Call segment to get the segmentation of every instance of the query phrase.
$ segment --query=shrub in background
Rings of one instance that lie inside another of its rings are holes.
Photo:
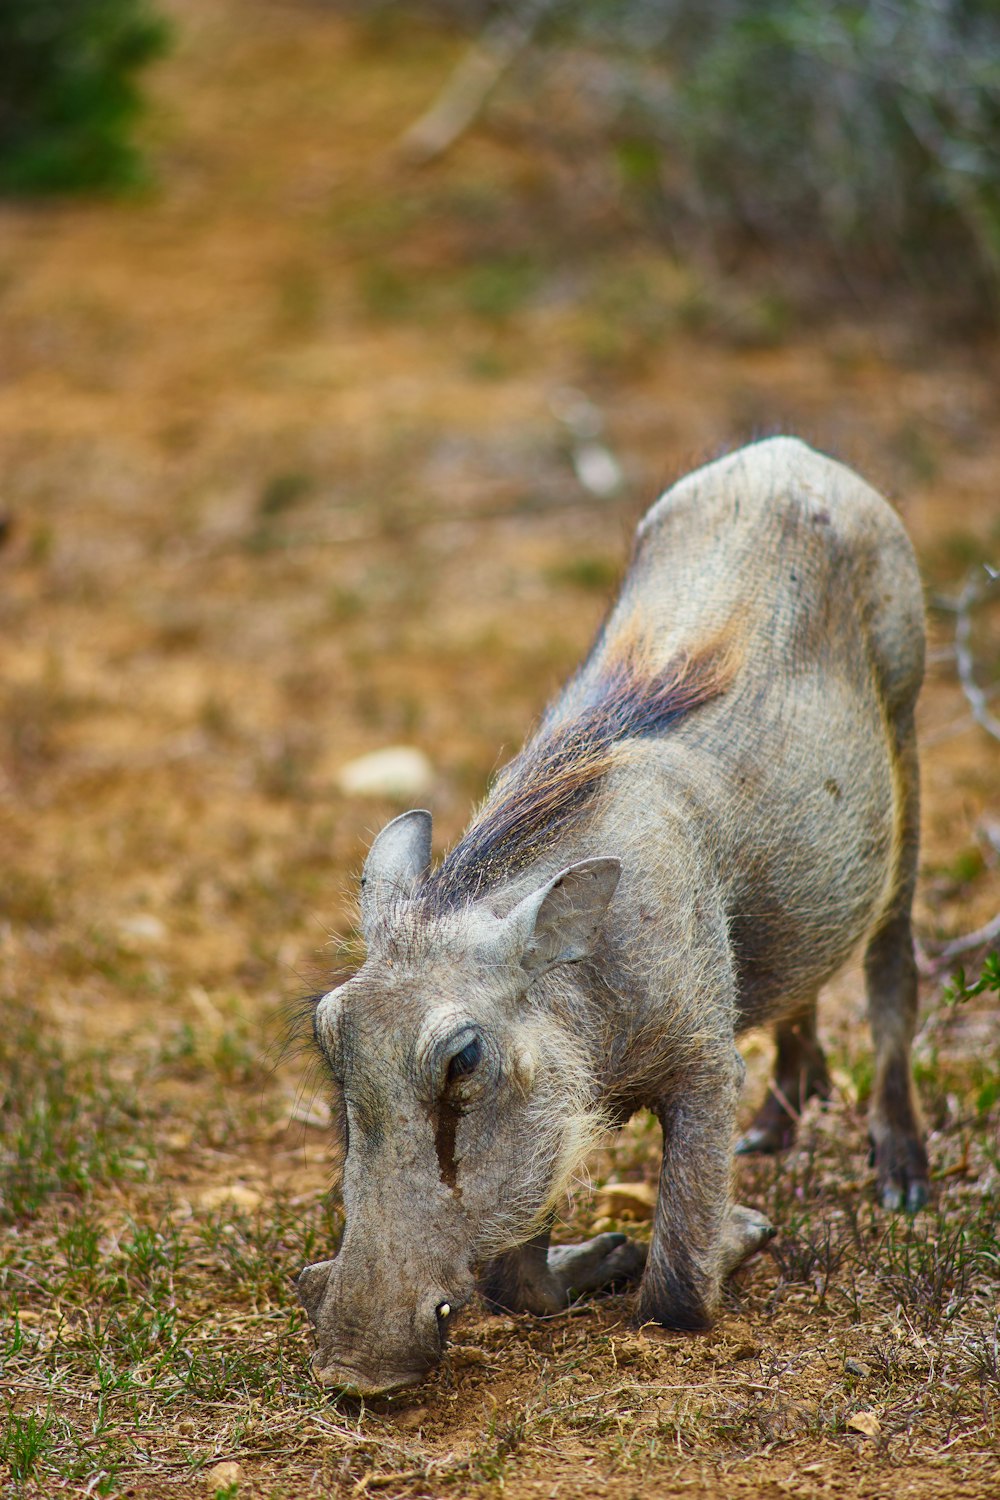
[[[145,0],[0,0],[0,191],[10,193],[62,192],[125,188],[142,180],[142,162],[130,136],[141,105],[135,74],[166,48],[167,27]]]
[[[634,118],[665,150],[679,153],[683,166],[680,189],[719,228],[747,232],[761,242],[794,247],[822,239],[839,255],[881,275],[908,270],[933,280],[967,274],[1000,287],[1000,3],[996,0],[677,0],[661,6],[625,1],[625,10],[659,12],[666,23],[656,47],[670,73],[670,87],[656,95],[635,91]]]
[[[501,13],[534,13],[532,45],[519,58],[515,73],[538,103],[538,130],[546,131],[545,91],[564,61],[580,85],[583,115],[616,154],[623,181],[657,206],[659,218],[731,245],[754,243],[800,255],[804,247],[833,257],[845,270],[886,279],[902,274],[1000,299],[1000,0],[430,0],[432,7],[477,29]]]

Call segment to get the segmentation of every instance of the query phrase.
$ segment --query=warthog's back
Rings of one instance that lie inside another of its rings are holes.
[[[923,609],[921,587],[913,551],[900,521],[885,500],[856,474],[792,438],[775,438],[752,446],[693,473],[667,492],[640,522],[633,570],[614,617],[626,618],[637,600],[669,653],[712,630],[732,631],[744,642],[755,636],[767,650],[747,659],[747,667],[770,680],[775,669],[794,675],[814,664],[855,663],[861,641],[871,642],[869,656],[890,711],[914,698],[923,672]]]
[[[653,675],[665,662],[709,656],[732,673],[729,688],[659,738],[624,743],[593,833],[593,845],[631,846],[633,878],[652,889],[661,884],[656,868],[672,854],[656,847],[658,808],[680,809],[691,837],[718,873],[740,981],[741,1006],[748,1021],[813,990],[838,966],[891,898],[899,824],[898,728],[910,714],[923,671],[923,610],[920,584],[910,543],[890,506],[849,470],[790,438],[770,439],[696,472],[669,491],[642,520],[626,585],[587,664],[552,711],[553,721],[574,713],[607,676],[624,649]]]

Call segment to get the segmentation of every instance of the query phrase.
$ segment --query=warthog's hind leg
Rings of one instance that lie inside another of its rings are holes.
[[[876,1071],[869,1116],[869,1130],[876,1170],[878,1198],[885,1208],[913,1213],[923,1207],[929,1195],[928,1162],[921,1131],[910,1066],[910,1048],[916,1017],[916,973],[909,916],[897,916],[871,939],[865,958],[870,1017],[876,1050]]]
[[[802,1108],[810,1097],[830,1098],[831,1086],[824,1055],[816,1033],[816,999],[814,995],[807,1008],[778,1024],[775,1035],[777,1050],[773,1082],[769,1087],[767,1098],[748,1129],[735,1146],[737,1154],[776,1153],[792,1145]]]
[[[869,1016],[875,1047],[875,1076],[869,1118],[869,1132],[873,1147],[879,1199],[885,1208],[916,1212],[928,1199],[928,1166],[911,1072],[910,1052],[917,1016],[917,976],[910,917],[916,872],[918,833],[918,771],[912,723],[899,731],[898,772],[902,801],[894,895],[888,911],[869,941],[864,961]]]

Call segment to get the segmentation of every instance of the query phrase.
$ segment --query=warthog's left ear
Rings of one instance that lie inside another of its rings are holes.
[[[534,977],[558,964],[581,961],[591,954],[603,919],[619,882],[621,867],[619,859],[608,857],[585,860],[570,866],[520,902],[503,921],[503,945],[513,949],[513,955],[523,969]]]
[[[361,880],[361,915],[363,932],[368,936],[381,910],[394,899],[408,896],[430,866],[432,817],[425,809],[405,813],[391,821],[376,837],[365,863]]]

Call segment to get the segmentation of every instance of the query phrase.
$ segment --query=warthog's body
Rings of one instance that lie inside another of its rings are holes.
[[[786,1141],[800,1103],[828,1086],[814,1026],[816,992],[867,934],[866,971],[877,1064],[871,1125],[882,1201],[914,1209],[926,1195],[926,1169],[908,1071],[916,986],[909,921],[917,840],[917,778],[912,712],[923,670],[923,599],[911,548],[893,511],[856,476],[792,439],[773,439],[706,467],[678,484],[644,517],[622,592],[583,667],[551,707],[524,752],[505,769],[459,845],[431,872],[429,814],[404,814],[379,835],[367,861],[361,902],[369,956],[357,976],[319,1002],[314,1027],[337,1084],[347,1135],[343,1185],[347,1229],[338,1258],[304,1270],[299,1289],[318,1329],[317,1373],[328,1382],[371,1393],[414,1380],[440,1356],[449,1315],[480,1285],[494,1305],[544,1312],[565,1305],[569,1295],[637,1273],[643,1257],[620,1236],[605,1235],[578,1249],[546,1250],[550,1214],[599,1129],[647,1105],[663,1123],[664,1151],[653,1234],[638,1296],[637,1317],[689,1329],[711,1321],[723,1276],[769,1236],[767,1221],[729,1204],[734,1113],[743,1071],[734,1037],[749,1024],[778,1023],[777,1082],[741,1149],[775,1149]]]

